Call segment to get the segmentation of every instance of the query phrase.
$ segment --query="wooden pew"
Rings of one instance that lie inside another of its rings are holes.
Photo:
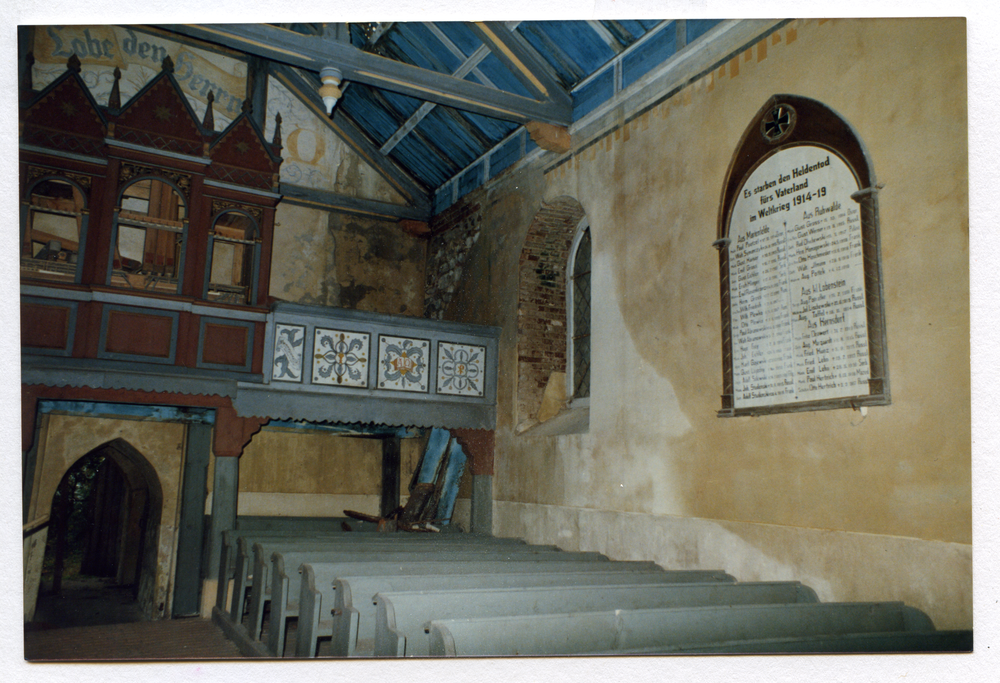
[[[429,656],[429,646],[426,634],[431,620],[540,614],[685,607],[760,604],[815,603],[819,601],[814,591],[798,582],[704,583],[583,586],[566,584],[545,587],[487,588],[452,590],[380,591],[374,598],[376,614],[375,620],[374,655],[380,657]]]
[[[816,653],[838,654],[859,653],[885,654],[892,653],[918,653],[971,652],[973,648],[973,634],[971,630],[938,630],[932,631],[911,631],[880,633],[859,633],[745,640],[706,644],[702,643],[677,646],[656,646],[604,653],[604,654],[769,654]]]
[[[430,622],[429,651],[432,656],[491,656],[613,653],[661,647],[688,646],[696,653],[704,645],[776,638],[824,636],[870,633],[926,632],[935,630],[931,621],[923,612],[896,602],[880,603],[801,603],[781,605],[739,605],[718,607],[672,608],[438,620]]]
[[[237,524],[238,528],[224,531],[222,535],[216,605],[222,612],[233,614],[231,596],[235,594],[232,588],[237,579],[235,575],[238,555],[238,537],[247,538],[245,557],[249,559],[252,543],[257,540],[294,541],[322,543],[334,540],[345,543],[397,543],[401,541],[438,541],[464,543],[527,545],[524,540],[461,532],[423,533],[415,534],[376,533],[374,525],[367,525],[365,532],[340,530],[339,522],[348,518],[322,518],[240,517]],[[243,599],[249,584],[249,574],[253,560],[247,559],[245,563],[246,574],[238,580],[244,588]]]
[[[501,547],[528,547],[521,539],[499,538],[477,534],[450,533],[438,534],[389,534],[341,532],[301,536],[284,533],[268,532],[247,533],[235,529],[223,533],[222,555],[220,559],[219,576],[216,605],[223,612],[228,614],[234,624],[242,623],[245,603],[252,586],[252,577],[255,564],[252,553],[252,544],[258,542],[272,546],[279,543],[283,547],[299,546],[303,548],[356,547],[363,545],[380,548],[390,544],[397,549],[425,542],[427,549],[441,544]],[[267,581],[266,574],[261,579]]]
[[[337,656],[371,655],[374,647],[375,611],[373,596],[381,590],[462,588],[485,585],[501,586],[564,585],[568,583],[591,585],[661,581],[665,583],[704,581],[713,582],[735,582],[734,578],[720,571],[683,570],[667,572],[653,562],[553,562],[542,565],[533,562],[508,561],[502,562],[423,563],[405,566],[379,564],[375,565],[303,564],[296,648],[297,657],[316,657],[318,638],[332,637],[332,653]],[[355,567],[364,571],[350,573]]]
[[[275,632],[268,642],[275,648],[272,652],[277,657],[283,641],[286,618],[298,615],[298,600],[289,607],[289,601],[298,597],[300,592],[300,572],[286,570],[290,567],[299,567],[306,562],[371,561],[392,561],[409,565],[423,561],[440,561],[457,562],[474,560],[501,561],[521,559],[544,563],[569,560],[610,564],[606,556],[592,552],[565,552],[554,547],[507,544],[499,546],[484,545],[480,547],[446,544],[432,546],[419,541],[415,546],[397,546],[374,549],[369,546],[361,546],[357,549],[344,547],[300,549],[297,545],[285,546],[284,551],[271,553],[267,562],[267,553],[262,543],[255,543],[253,548],[254,562],[253,575],[263,579],[254,581],[251,593],[248,621],[246,631],[251,640],[260,640],[265,605],[271,603],[270,623]],[[273,576],[269,584],[266,576]],[[274,569],[280,564],[281,570]]]

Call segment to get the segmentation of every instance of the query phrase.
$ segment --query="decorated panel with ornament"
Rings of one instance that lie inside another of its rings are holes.
[[[486,374],[486,347],[446,342],[440,342],[438,346],[437,363],[437,392],[441,394],[482,397],[484,395]]]
[[[429,386],[428,377],[430,353],[430,342],[427,340],[379,335],[379,363],[378,388],[396,391],[406,391],[426,393]]]
[[[312,377],[313,384],[323,384],[348,387],[367,388],[368,383],[370,348],[370,335],[351,331],[316,328],[314,334]]]

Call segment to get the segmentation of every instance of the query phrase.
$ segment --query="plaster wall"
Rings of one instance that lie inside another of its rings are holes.
[[[407,202],[388,181],[354,152],[346,141],[336,134],[322,118],[323,114],[306,106],[274,77],[268,80],[268,95],[265,134],[267,140],[273,139],[276,124],[275,117],[280,114],[282,118],[282,164],[279,177],[283,183],[330,191],[345,196],[377,200],[402,205]]]
[[[380,508],[382,447],[379,439],[339,436],[317,431],[265,427],[251,440],[240,459],[238,515],[252,515],[341,517],[347,509],[377,516]],[[420,461],[425,443],[424,438],[401,439],[400,450],[400,504],[406,504],[409,483]],[[454,522],[468,524],[471,490],[471,474],[467,471],[460,486]],[[214,479],[209,471],[209,483]],[[205,510],[210,511],[210,501]]]
[[[162,617],[168,612],[172,600],[173,568],[180,508],[180,492],[184,459],[185,426],[179,423],[159,422],[51,414],[41,416],[38,440],[38,457],[28,514],[29,524],[40,522],[49,516],[53,497],[61,479],[75,462],[100,446],[119,438],[125,440],[144,456],[156,472],[163,498],[160,514],[153,605],[157,616]]]
[[[969,354],[967,104],[964,20],[939,19],[793,21],[626,124],[633,111],[612,111],[607,136],[588,139],[574,132],[573,151],[562,165],[543,158],[544,178],[530,183],[538,169],[515,172],[490,190],[482,238],[469,257],[493,268],[454,299],[449,316],[503,326],[501,368],[516,368],[516,262],[530,218],[525,209],[564,195],[583,204],[593,235],[592,380],[589,433],[551,437],[516,436],[516,373],[507,370],[499,383],[494,522],[497,533],[609,553],[612,557],[657,559],[672,567],[725,568],[741,580],[795,578],[814,586],[824,600],[902,599],[928,613],[939,627],[971,627],[971,426]],[[821,100],[853,125],[870,154],[879,183],[883,269],[892,405],[860,411],[835,410],[745,418],[718,418],[722,377],[718,258],[714,248],[723,179],[743,131],[769,96],[780,92]]]
[[[397,223],[302,207],[292,204],[280,204],[277,210],[270,287],[271,296],[286,301],[402,315],[422,315],[424,303],[424,277],[426,246],[424,241],[403,231]]]

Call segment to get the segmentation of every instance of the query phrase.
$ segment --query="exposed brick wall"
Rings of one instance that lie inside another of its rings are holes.
[[[576,199],[562,197],[542,205],[530,226],[520,257],[519,276],[518,329],[518,422],[522,423],[535,417],[538,412],[545,387],[552,372],[566,372],[566,267],[573,238],[584,211]]]
[[[482,191],[475,192],[432,219],[430,229],[433,236],[430,241],[426,273],[424,318],[441,319],[455,292],[458,283],[462,278],[465,262],[471,248],[479,239],[482,222]]]
[[[566,267],[577,226],[584,216],[583,208],[574,198],[562,197],[542,205],[529,227],[519,261],[518,321],[517,340],[518,347],[517,419],[520,424],[537,416],[545,387],[552,372],[566,372]],[[463,276],[476,277],[475,273],[465,274],[465,262],[472,247],[479,239],[486,199],[483,191],[476,191],[432,219],[425,292],[425,318],[441,319]]]

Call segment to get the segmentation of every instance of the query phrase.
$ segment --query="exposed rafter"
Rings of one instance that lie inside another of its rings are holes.
[[[463,78],[470,73],[476,74],[483,83],[491,87],[495,87],[486,76],[481,73],[476,66],[491,52],[484,44],[465,59],[463,54],[435,24],[426,24],[431,31],[453,55],[464,58],[463,63],[456,69],[452,75],[457,78]],[[429,114],[437,105],[432,102],[425,102],[382,146],[381,151],[387,154]]]
[[[623,50],[624,46],[601,22],[594,20],[588,20],[587,23],[608,47],[612,49],[617,54]]]
[[[533,119],[566,126],[572,120],[572,102],[568,95],[548,76],[541,60],[523,50],[523,45],[511,40],[511,34],[502,23],[491,22],[483,25],[502,58],[517,68],[520,79],[537,82],[543,97],[537,100],[494,89],[475,83],[364,52],[339,40],[301,34],[275,26],[238,24],[224,25],[161,25],[160,28],[260,56],[278,63],[318,72],[323,66],[336,66],[348,81],[352,80],[420,99],[495,118],[522,123]],[[539,75],[532,77],[532,69]]]
[[[478,67],[479,62],[489,54],[488,48],[482,46],[467,57],[435,23],[431,22],[425,22],[424,25],[441,43],[452,55],[459,59],[463,60],[463,68],[468,62],[472,67],[470,72],[483,84],[490,87],[497,87],[492,82]],[[520,22],[507,22],[515,25]],[[453,75],[458,75],[458,69]]]
[[[319,84],[318,78],[311,74],[304,74],[284,65],[272,64],[272,76],[302,102],[322,121],[339,136],[368,164],[372,167],[404,197],[415,208],[425,214],[429,214],[431,202],[428,192],[377,148],[359,128],[348,118],[336,110],[332,118],[326,115],[324,106],[317,92]]]
[[[521,37],[516,35],[501,22],[478,22],[468,25],[491,50],[495,56],[503,62],[524,85],[539,96],[572,109],[572,101],[569,95],[561,86],[551,68]],[[568,125],[568,121],[559,125]],[[553,121],[547,123],[559,123]]]

